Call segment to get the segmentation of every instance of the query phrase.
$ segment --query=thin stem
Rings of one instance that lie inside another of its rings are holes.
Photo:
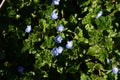
[[[1,4],[0,5],[0,9],[2,7],[5,1],[6,0],[2,0]]]

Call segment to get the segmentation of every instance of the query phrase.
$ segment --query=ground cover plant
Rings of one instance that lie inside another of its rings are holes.
[[[0,80],[119,80],[120,78],[120,71],[119,73],[120,67],[120,0],[4,0],[5,2],[0,5]]]

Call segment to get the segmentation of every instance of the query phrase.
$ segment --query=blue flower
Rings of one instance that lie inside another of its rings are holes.
[[[26,27],[25,32],[30,33],[31,29],[31,25],[27,25],[27,29]]]
[[[57,48],[56,47],[52,49],[51,52],[54,56],[58,56],[59,54]]]
[[[23,72],[24,71],[24,67],[22,66],[20,66],[16,69],[18,69],[18,72]]]
[[[118,73],[118,68],[117,67],[113,67],[112,70],[113,73],[116,74]]]
[[[107,63],[110,63],[110,59],[107,58]]]
[[[62,53],[63,49],[64,48],[60,46],[57,48],[57,51],[60,55]]]
[[[54,10],[53,11],[51,14],[50,18],[53,20],[54,20],[58,18],[58,14],[56,9]]]
[[[58,30],[56,31],[62,32],[64,30],[64,26],[61,24],[59,25],[58,25],[56,29]]]
[[[59,5],[60,0],[52,0],[52,4],[55,5]]]
[[[96,19],[97,19],[103,15],[103,11],[99,11],[96,17]]]
[[[60,43],[62,42],[63,38],[59,35],[58,35],[54,38],[55,42]]]
[[[56,47],[51,50],[51,53],[55,56],[57,56],[62,53],[63,49],[63,47],[59,46],[58,48]]]
[[[71,49],[73,45],[73,41],[67,41],[66,47],[67,49]]]

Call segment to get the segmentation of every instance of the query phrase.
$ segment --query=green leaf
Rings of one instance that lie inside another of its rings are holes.
[[[15,16],[16,12],[15,10],[11,8],[8,15],[9,15],[9,17],[13,16],[11,17]]]
[[[88,50],[88,54],[92,56],[95,56],[95,58],[101,60],[99,61],[104,62],[106,58],[107,57],[108,57],[107,51],[104,49],[105,48],[97,45],[93,45],[95,46],[91,46]]]
[[[77,19],[76,21],[77,14],[73,15],[75,16],[72,15],[70,16],[69,21],[71,23],[77,24]]]
[[[39,2],[39,0],[34,0],[34,1],[37,5]]]
[[[46,27],[47,29],[49,25],[45,22],[47,21],[43,19],[40,19],[39,22],[40,28],[42,28],[44,33],[45,31],[46,33]]]
[[[94,30],[94,26],[90,24],[86,24],[85,27],[86,30],[90,32],[93,32]]]
[[[79,70],[80,64],[73,63],[75,64],[69,64],[69,66],[66,71],[66,72],[75,73]]]
[[[88,6],[89,5],[91,1],[89,0],[84,2],[83,2],[81,6]]]
[[[91,62],[87,62],[89,63],[86,63],[88,68],[89,68],[88,72],[90,72],[94,71],[94,69],[95,63]]]
[[[83,24],[91,24],[91,17],[89,17],[93,14],[89,13],[83,18],[82,23]]]
[[[41,42],[43,43],[39,46],[43,49],[53,48],[51,47],[53,47],[55,43],[54,42],[53,44],[54,40],[53,36],[50,37],[46,36],[45,36],[44,40],[45,38],[44,42]]]
[[[75,27],[75,39],[82,38],[83,37],[83,33],[82,28],[81,30],[78,26],[76,29]]]
[[[98,75],[92,74],[91,75],[91,80],[107,80],[103,77],[99,77]]]
[[[110,1],[106,1],[106,10],[110,12],[111,12],[112,9],[114,9],[114,4]]]
[[[96,64],[95,65],[95,69],[98,70],[100,69],[101,71],[103,68],[102,64],[98,63]]]
[[[63,72],[63,67],[57,67],[57,71],[62,74]]]
[[[52,63],[51,65],[52,61],[52,56],[50,51],[45,49],[41,51],[38,51],[37,55],[36,53],[36,58],[37,60],[35,62],[35,66],[34,64],[35,68],[39,69],[44,66],[47,65],[50,67],[51,67]]]
[[[100,51],[100,47],[98,45],[95,45],[91,46],[88,50],[88,54],[92,56],[96,56]]]
[[[25,38],[24,44],[24,48],[23,46],[22,53],[24,53],[26,51],[31,48],[31,44],[30,40],[26,39]]]
[[[110,52],[113,48],[113,45],[114,41],[113,43],[112,38],[106,37],[105,40],[105,46]]]
[[[116,6],[119,12],[120,10],[120,3],[119,3],[117,4],[116,5]]]
[[[89,76],[83,73],[81,76],[81,80],[90,80]]]
[[[112,29],[111,23],[112,25],[112,19],[113,21],[112,17],[108,16],[106,17],[100,17],[99,19],[95,19],[95,23],[97,24],[98,29],[103,30]]]
[[[102,62],[104,63],[105,60],[108,55],[106,51],[107,50],[102,49],[97,58]]]

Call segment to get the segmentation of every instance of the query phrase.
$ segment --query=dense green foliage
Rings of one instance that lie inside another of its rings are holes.
[[[115,67],[120,68],[120,0],[61,0],[59,5],[53,5],[51,0],[6,0],[0,11],[0,80],[120,80],[120,71],[116,74],[112,73],[112,68]],[[51,49],[60,45],[64,47],[62,54],[55,56],[51,53]],[[54,9],[57,9],[58,13],[58,19],[53,20],[49,17]],[[59,34],[63,37],[63,41],[61,44],[57,44],[54,40],[54,37]],[[66,49],[65,45],[69,40],[73,40],[73,45],[72,49]],[[65,28],[63,32],[57,32],[56,27],[60,24],[64,25]],[[32,25],[32,31],[26,34],[25,29],[27,25]],[[96,16],[101,9],[103,11],[103,15],[99,18],[96,18]],[[19,65],[24,67],[24,71],[20,73],[17,69]],[[110,62],[107,62],[107,59],[110,59]]]

